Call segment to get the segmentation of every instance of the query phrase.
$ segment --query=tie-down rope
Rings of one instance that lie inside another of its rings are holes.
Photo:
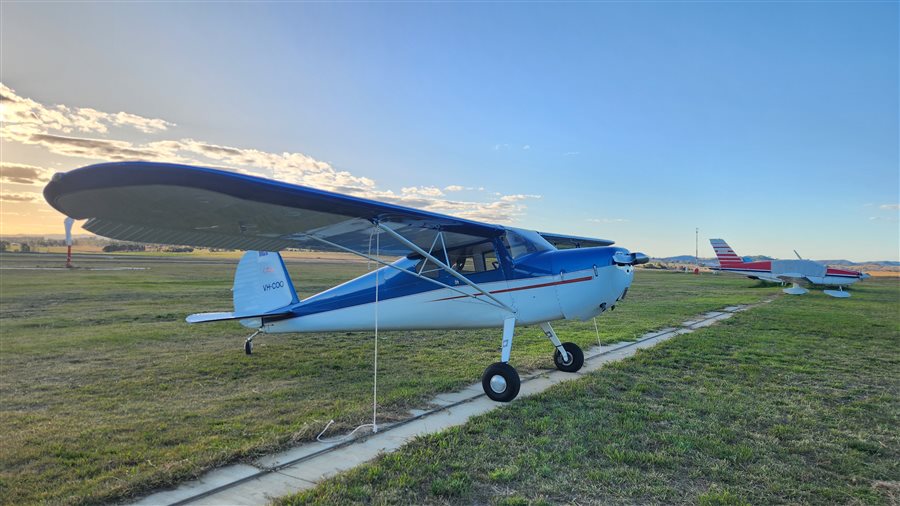
[[[346,435],[337,438],[329,439],[322,439],[321,437],[335,421],[331,419],[323,430],[317,435],[316,440],[323,443],[338,443],[347,440],[356,432],[365,427],[372,427],[372,433],[378,433],[377,418],[377,381],[378,359],[378,320],[379,286],[379,274],[381,269],[376,266],[375,277],[374,327],[374,336],[375,340],[374,347],[373,388],[373,401],[372,422],[359,425]],[[380,237],[376,226],[371,233],[375,236],[375,241],[376,257],[380,257]],[[371,256],[371,236],[370,234],[369,247],[369,256]]]

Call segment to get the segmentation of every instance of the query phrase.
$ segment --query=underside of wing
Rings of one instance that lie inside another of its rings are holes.
[[[783,282],[799,284],[804,284],[808,283],[808,279],[798,273],[783,273],[773,277]]]
[[[614,241],[597,238],[592,238],[568,235],[542,232],[538,232],[543,238],[556,247],[560,249],[571,248],[580,248],[587,247],[608,246],[614,244]]]
[[[83,228],[102,236],[128,241],[248,250],[278,251],[287,248],[322,249],[321,239],[355,251],[375,251],[372,241],[374,221],[391,228],[426,251],[434,243],[436,231],[441,231],[447,248],[479,242],[504,233],[502,227],[305,187],[215,169],[147,162],[121,162],[95,165],[56,175],[44,190],[45,199],[60,212],[77,219],[88,219]],[[382,255],[404,255],[412,249],[386,234],[381,234],[379,241]]]

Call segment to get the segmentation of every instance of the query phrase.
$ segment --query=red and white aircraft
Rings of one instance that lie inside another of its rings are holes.
[[[720,266],[711,268],[714,270],[744,275],[752,279],[758,279],[771,282],[791,282],[793,286],[783,290],[786,294],[797,295],[805,294],[809,291],[799,285],[803,283],[838,286],[839,290],[823,290],[826,295],[843,299],[851,296],[841,288],[871,276],[861,272],[828,267],[815,261],[799,258],[795,260],[773,260],[746,262],[722,239],[710,239],[711,244],[718,258]]]

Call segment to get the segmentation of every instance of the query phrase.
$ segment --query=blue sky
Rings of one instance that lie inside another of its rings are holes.
[[[1,4],[2,84],[36,103],[164,119],[168,126],[150,133],[117,123],[104,131],[78,128],[66,134],[144,144],[165,139],[187,139],[274,154],[301,153],[334,169],[375,182],[367,189],[373,197],[426,196],[428,188],[471,187],[432,198],[474,203],[474,208],[522,227],[611,238],[627,247],[662,256],[694,252],[694,227],[701,227],[701,238],[725,237],[740,254],[766,254],[787,259],[795,249],[812,258],[893,259],[900,257],[900,153],[898,3],[720,3],[472,4],[136,4]],[[65,170],[101,159],[27,142],[4,132],[2,162]],[[40,202],[4,201],[3,228],[44,227],[54,219]],[[25,195],[29,189],[6,182],[4,191]],[[440,202],[422,201],[436,210],[457,214]],[[294,172],[298,182],[322,182]],[[702,240],[701,255],[713,255]]]

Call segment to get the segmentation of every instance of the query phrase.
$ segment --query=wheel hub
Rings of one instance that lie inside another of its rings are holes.
[[[503,376],[499,375],[495,375],[491,377],[489,384],[492,390],[492,391],[499,394],[504,392],[507,388],[507,381]]]

